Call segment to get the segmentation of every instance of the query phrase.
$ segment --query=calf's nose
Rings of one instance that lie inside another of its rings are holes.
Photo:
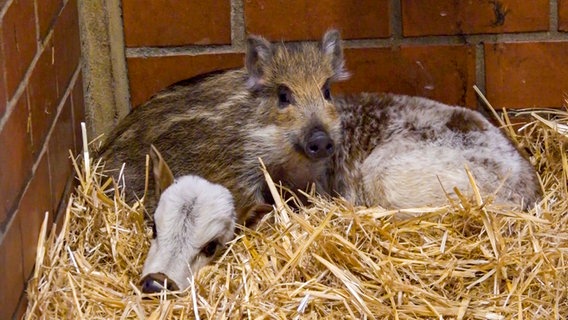
[[[309,136],[306,143],[305,148],[305,153],[313,160],[326,158],[332,155],[334,151],[334,146],[333,142],[327,133],[323,131],[319,130],[314,130]]]
[[[166,289],[170,291],[177,291],[180,289],[175,282],[168,278],[165,274],[161,273],[150,273],[141,280],[142,292],[147,293],[157,293],[162,291]]]

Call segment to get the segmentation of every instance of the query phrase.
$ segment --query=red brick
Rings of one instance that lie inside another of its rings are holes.
[[[318,40],[328,28],[338,28],[342,33],[343,39],[382,38],[390,36],[389,17],[389,0],[368,1],[338,0],[319,1],[299,0],[274,1],[264,0],[255,1],[246,0],[244,4],[245,18],[247,32],[259,34],[273,40]]]
[[[14,200],[23,192],[23,187],[29,176],[32,167],[31,140],[27,125],[29,112],[26,100],[26,94],[23,94],[11,113],[0,134],[0,146],[2,146],[2,152],[0,152],[0,196],[0,225],[4,222],[8,212],[10,212],[14,204]]]
[[[453,105],[475,106],[476,102],[472,86],[475,80],[475,54],[472,47],[455,45],[456,46],[404,46],[399,49],[383,48],[349,49],[345,51],[347,67],[352,74],[351,80],[336,85],[339,92],[353,93],[365,91],[374,92],[389,92],[426,97]]]
[[[443,0],[435,1],[424,1],[402,0],[402,19],[404,36],[443,35],[471,34],[480,33],[496,33],[519,32],[546,31],[549,27],[549,0],[536,0],[528,1],[522,0],[466,1]]]
[[[244,62],[243,54],[213,54],[211,55],[183,56],[175,56],[151,58],[129,58],[127,61],[128,65],[131,96],[131,101],[133,106],[137,106],[147,100],[154,94],[165,87],[178,81],[192,77],[201,74],[213,71],[243,66]]]
[[[73,149],[75,155],[79,153],[82,149],[82,138],[80,122],[85,122],[85,111],[83,89],[83,83],[82,74],[79,74],[75,83],[72,91],[73,115],[73,121],[75,140],[74,151]]]
[[[51,188],[49,172],[48,158],[45,152],[39,161],[34,175],[24,193],[18,209],[20,219],[20,223],[19,227],[22,235],[23,257],[23,271],[26,278],[31,274],[35,261],[38,236],[44,217],[46,211],[52,212],[53,206],[51,202]],[[52,226],[48,222],[48,227]]]
[[[35,66],[30,78],[28,89],[29,90],[32,134],[33,151],[37,154],[43,147],[43,143],[56,115],[58,102],[56,74],[51,40],[46,46]]]
[[[568,72],[568,61],[566,57],[568,50],[568,42],[553,42],[527,43],[513,43],[485,44],[486,83],[487,97],[493,105],[500,108],[548,107],[563,106],[565,96],[568,89]]]
[[[6,110],[7,104],[7,94],[6,90],[5,69],[5,61],[2,43],[3,43],[1,29],[0,32],[0,120],[4,114]],[[0,25],[1,27],[1,22]]]
[[[199,45],[222,44],[229,44],[231,40],[230,11],[230,0],[192,1],[147,0],[123,0],[122,3],[125,37],[127,47],[154,46],[177,46],[195,44]]]
[[[66,184],[71,173],[72,163],[69,157],[69,150],[72,150],[74,146],[73,121],[72,116],[72,104],[69,98],[65,103],[61,112],[56,120],[55,126],[50,138],[48,149],[51,183],[52,181],[52,196],[53,212],[56,211],[63,194]]]
[[[39,27],[40,39],[44,39],[47,35],[57,15],[63,4],[63,0],[42,0],[37,2],[38,23]]]
[[[12,222],[8,227],[0,245],[0,271],[0,283],[2,283],[2,290],[0,290],[0,319],[11,319],[17,308],[20,296],[24,288],[24,279],[22,261],[22,254],[21,236],[19,227],[19,216],[16,216]]]
[[[6,80],[9,97],[12,97],[30,64],[36,52],[37,46],[35,26],[34,0],[14,0],[5,13],[2,24],[4,52],[6,60],[5,64],[7,71]]]
[[[78,20],[77,0],[69,0],[55,23],[54,30],[55,64],[57,83],[58,95],[62,96],[66,89],[73,74],[77,68],[80,60],[80,44]]]
[[[559,30],[564,32],[568,31],[568,0],[559,0],[558,3],[558,11],[559,17],[558,22],[559,26]]]

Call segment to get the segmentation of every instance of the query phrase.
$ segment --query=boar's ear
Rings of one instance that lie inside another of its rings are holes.
[[[266,79],[263,79],[264,75],[264,69],[272,57],[273,52],[271,43],[262,37],[258,36],[250,35],[247,40],[247,47],[245,60],[245,64],[249,77],[247,84],[250,89],[257,88],[265,84]]]
[[[152,170],[155,183],[155,187],[156,195],[158,199],[162,192],[174,182],[174,177],[172,172],[160,153],[154,145],[151,145],[150,156],[152,163]]]
[[[340,32],[334,29],[331,29],[326,32],[323,37],[321,43],[321,49],[325,57],[329,57],[329,61],[331,61],[332,66],[334,73],[332,80],[339,81],[348,79],[350,75],[348,71],[346,70],[343,55],[343,51],[341,43]]]

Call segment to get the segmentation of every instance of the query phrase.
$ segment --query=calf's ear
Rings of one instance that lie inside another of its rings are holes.
[[[172,172],[160,153],[154,145],[151,145],[150,150],[150,156],[152,167],[152,173],[154,178],[156,195],[159,197],[165,189],[169,187],[174,181],[174,177]]]

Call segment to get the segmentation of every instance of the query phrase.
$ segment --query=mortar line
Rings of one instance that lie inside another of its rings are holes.
[[[433,36],[415,37],[396,39],[392,38],[352,40],[343,40],[344,48],[389,48],[398,45],[464,45],[463,36],[453,35],[451,36]],[[210,53],[242,53],[243,51],[230,45],[223,45],[201,46],[195,45],[191,46],[163,47],[146,47],[126,48],[126,55],[128,58],[145,57],[153,57],[187,55],[191,56]],[[466,43],[472,44],[498,42],[523,42],[527,41],[536,42],[557,41],[559,40],[568,41],[568,33],[551,33],[549,30],[544,32],[522,33],[492,34],[475,34],[466,36]]]
[[[558,14],[558,0],[550,0],[549,3],[549,10],[550,8],[549,17],[549,26],[551,34],[555,34],[559,33]]]
[[[243,51],[237,49],[230,45],[214,45],[210,46],[189,46],[167,47],[144,47],[126,48],[126,58],[147,57],[173,56],[182,55],[189,55],[189,56],[207,53],[238,53]]]
[[[390,13],[389,20],[391,35],[390,41],[392,46],[397,46],[400,40],[403,39],[402,14],[402,6],[400,0],[391,0],[389,6],[390,4]]]
[[[478,88],[484,93],[486,93],[486,83],[485,72],[486,74],[485,65],[485,49],[483,43],[478,43],[475,47],[475,56],[476,66],[475,73],[476,77],[475,81]]]
[[[548,31],[542,32],[520,33],[492,34],[473,34],[465,36],[465,44],[473,44],[489,42],[512,42],[535,41],[544,42],[548,41],[561,40],[568,41],[568,33],[560,33],[552,34]],[[433,36],[409,37],[398,40],[401,45],[445,45],[464,44],[464,37],[459,35],[451,35],[449,36]],[[378,47],[388,47],[393,45],[391,39],[366,39],[364,40],[343,40],[347,47],[361,47],[365,46]]]
[[[244,50],[245,46],[246,31],[244,15],[244,0],[231,0],[231,37],[231,48],[238,50]]]

